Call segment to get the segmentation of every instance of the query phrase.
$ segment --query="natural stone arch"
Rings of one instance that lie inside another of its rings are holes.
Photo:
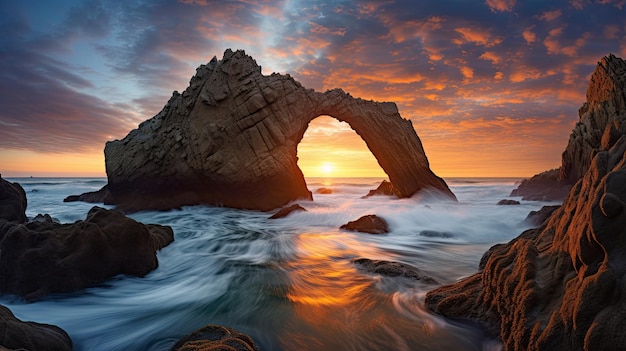
[[[360,135],[396,188],[399,196],[407,197],[422,189],[436,189],[451,198],[456,199],[443,180],[431,171],[421,143],[410,121],[401,117],[394,103],[381,103],[355,98],[339,89],[317,92],[305,88],[288,75],[274,74],[267,76],[261,75],[261,67],[242,51],[227,50],[222,60],[213,59],[207,64],[199,67],[188,88],[181,95],[176,91],[161,112],[132,131],[124,139],[106,143],[105,154],[109,189],[120,206],[128,210],[151,209],[164,209],[200,203],[238,208],[269,210],[299,198],[312,198],[297,163],[297,148],[311,120],[321,115],[327,115],[346,122]]]

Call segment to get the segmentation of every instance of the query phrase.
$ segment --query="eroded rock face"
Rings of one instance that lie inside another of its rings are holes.
[[[626,61],[613,55],[608,55],[599,62],[591,77],[586,94],[587,100],[579,110],[579,121],[573,129],[567,146],[562,156],[562,164],[558,171],[547,172],[531,178],[531,182],[523,183],[511,195],[518,195],[530,200],[559,200],[565,198],[570,186],[576,183],[588,170],[592,160],[597,152],[609,150],[626,131]]]
[[[426,304],[429,309],[446,316],[472,319],[482,322],[499,334],[506,350],[626,350],[626,335],[623,331],[623,323],[626,317],[626,305],[624,301],[626,289],[626,212],[623,205],[626,200],[626,135],[622,135],[608,151],[601,151],[596,154],[583,178],[574,185],[563,205],[540,228],[528,230],[511,242],[494,246],[482,258],[480,272],[455,284],[438,288],[427,295]]]
[[[75,291],[103,281],[119,274],[143,276],[158,266],[156,251],[173,241],[173,232],[171,228],[152,224],[145,225],[125,216],[117,211],[94,207],[89,212],[85,220],[69,224],[61,224],[51,221],[35,221],[21,224],[0,220],[0,292],[19,295],[29,299],[35,299],[50,293]]]
[[[299,198],[312,198],[297,163],[297,148],[311,120],[322,115],[328,115],[348,123],[363,139],[401,196],[407,197],[423,189],[435,189],[455,199],[445,182],[431,171],[421,143],[410,121],[401,117],[394,103],[381,103],[355,98],[339,89],[319,93],[305,88],[288,75],[275,74],[264,76],[256,62],[242,51],[227,50],[222,60],[213,59],[207,64],[199,67],[188,88],[181,95],[176,91],[161,112],[132,131],[124,139],[106,143],[105,155],[109,189],[119,206],[127,210],[152,209],[166,209],[199,203],[239,208],[271,210]]]

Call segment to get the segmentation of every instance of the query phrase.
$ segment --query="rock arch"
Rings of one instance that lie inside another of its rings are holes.
[[[289,75],[274,74],[267,76],[261,75],[261,68],[246,52],[226,50],[222,60],[213,59],[206,65],[201,65],[184,93],[175,92],[161,112],[143,123],[121,140],[106,142],[105,158],[109,189],[119,206],[127,210],[164,209],[200,203],[250,209],[269,210],[299,198],[312,198],[297,163],[297,148],[311,120],[321,115],[327,115],[348,123],[365,142],[402,197],[408,197],[423,189],[435,189],[452,199],[456,199],[445,183],[431,171],[421,143],[410,121],[401,117],[394,103],[368,101],[353,97],[339,89],[320,92],[305,88]]]

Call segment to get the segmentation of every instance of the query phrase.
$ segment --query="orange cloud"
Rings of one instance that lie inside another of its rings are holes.
[[[491,51],[486,51],[477,58],[490,61],[494,64],[498,64],[501,62],[501,58],[498,53]]]
[[[530,30],[525,30],[522,34],[523,37],[526,42],[530,44],[535,42],[536,41],[536,37],[535,33]]]
[[[553,11],[547,11],[541,14],[538,18],[545,21],[551,21],[557,18],[562,14],[560,10],[555,10]]]
[[[514,6],[515,6],[516,0],[486,0],[485,2],[492,12],[508,12],[512,11]]]
[[[499,37],[494,37],[489,30],[481,28],[460,27],[455,29],[457,33],[461,34],[462,38],[453,40],[454,44],[460,45],[469,42],[487,47],[492,47],[501,43],[503,39]]]

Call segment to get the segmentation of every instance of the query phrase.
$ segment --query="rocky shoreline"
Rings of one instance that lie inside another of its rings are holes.
[[[538,228],[528,230],[508,243],[496,245],[486,252],[480,263],[479,272],[459,282],[435,289],[426,295],[426,304],[429,309],[444,316],[474,320],[486,326],[501,338],[505,350],[626,350],[626,336],[623,332],[623,323],[626,312],[623,296],[626,291],[626,266],[623,259],[626,248],[626,213],[624,209],[626,192],[626,62],[611,55],[603,58],[592,75],[587,94],[587,101],[580,110],[580,121],[575,127],[563,157],[563,162],[557,181],[561,184],[574,183],[562,206],[554,211]],[[543,186],[554,186],[554,171],[552,172]],[[546,192],[538,185],[537,190]]]

